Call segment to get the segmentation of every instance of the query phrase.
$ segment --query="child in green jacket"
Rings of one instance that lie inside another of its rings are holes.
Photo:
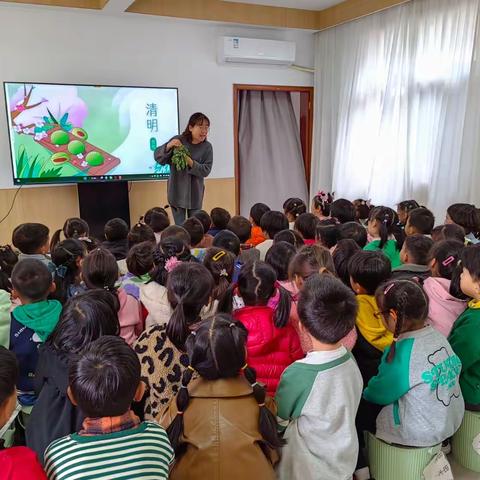
[[[472,299],[464,313],[462,313],[456,321],[449,337],[449,341],[453,349],[462,362],[462,371],[460,377],[460,383],[467,410],[480,411],[480,243],[464,249],[461,258],[463,269],[460,282],[460,287],[463,293]]]

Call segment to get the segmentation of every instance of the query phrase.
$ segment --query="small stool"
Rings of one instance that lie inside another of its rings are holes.
[[[480,412],[465,411],[464,419],[459,429],[452,438],[452,454],[457,463],[467,469],[480,473],[480,453],[474,450],[473,445],[474,440],[480,433]]]
[[[371,476],[376,480],[421,480],[423,477],[423,471],[441,449],[441,444],[431,447],[422,448],[395,446],[387,443],[379,439],[367,431],[366,436],[366,445]]]

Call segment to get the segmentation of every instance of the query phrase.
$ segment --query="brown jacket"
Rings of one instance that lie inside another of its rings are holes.
[[[259,446],[262,439],[258,426],[259,416],[259,408],[249,385],[243,377],[210,381],[199,378],[191,381],[189,386],[190,402],[184,414],[184,431],[181,441],[186,444],[186,451],[173,466],[169,479],[174,480],[275,480],[275,475],[273,467]],[[161,423],[166,429],[174,419],[178,410],[174,398],[164,414]],[[276,409],[273,400],[268,399],[267,406],[276,414]],[[274,461],[277,461],[276,453],[270,452]]]

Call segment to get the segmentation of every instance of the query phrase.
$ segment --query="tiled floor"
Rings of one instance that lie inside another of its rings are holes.
[[[454,462],[454,461],[450,456],[449,459],[454,475],[454,479],[457,480],[480,480],[480,473],[477,473],[463,468]]]

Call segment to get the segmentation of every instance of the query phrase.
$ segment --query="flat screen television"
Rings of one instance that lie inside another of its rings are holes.
[[[179,133],[178,92],[177,88],[163,88],[4,82],[7,116],[14,184],[74,183],[156,179],[169,178],[169,166],[161,166],[154,161],[153,150]]]

